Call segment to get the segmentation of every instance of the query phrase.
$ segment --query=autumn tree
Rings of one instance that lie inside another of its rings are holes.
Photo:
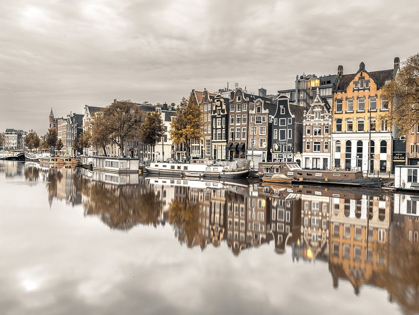
[[[91,145],[97,149],[102,148],[104,155],[107,156],[106,150],[106,146],[111,143],[110,136],[110,132],[106,125],[106,121],[104,117],[102,112],[98,112],[93,115],[91,122],[89,124],[88,128],[90,131],[90,141]]]
[[[75,157],[76,155],[77,157],[77,153],[81,147],[80,142],[80,135],[76,135],[76,136],[73,142],[72,149]]]
[[[41,142],[40,138],[36,132],[32,140],[32,143],[34,148],[37,149],[40,147],[40,140]]]
[[[82,149],[83,150],[91,145],[91,132],[88,128],[87,130],[83,131],[81,135],[80,136],[80,146]]]
[[[124,148],[125,141],[132,139],[134,139],[137,134],[142,122],[142,115],[141,111],[137,105],[128,100],[129,101],[114,101],[114,103],[102,110],[104,121],[106,125],[107,132],[112,143],[116,144],[120,149],[122,155],[125,155]]]
[[[400,130],[400,134],[407,134],[413,126],[419,124],[419,53],[413,56],[408,58],[401,69],[393,80],[384,86],[383,91],[382,98],[390,101],[394,101],[391,112],[388,116],[389,122]]]
[[[0,133],[0,148],[1,146],[4,150],[5,142],[5,136],[4,138],[3,134]]]
[[[171,122],[171,126],[170,135],[174,144],[178,145],[183,144],[185,148],[188,162],[190,158],[190,151],[191,145],[195,140],[199,140],[202,136],[201,131],[201,111],[199,106],[192,98],[186,99],[184,97],[182,101],[176,110],[176,115]]]
[[[58,139],[57,129],[55,128],[49,128],[47,133],[45,136],[45,141],[49,149],[50,148],[55,147]]]
[[[25,136],[24,140],[25,146],[30,150],[32,150],[34,148],[33,143],[34,134],[35,134],[34,132],[30,132]]]
[[[157,110],[153,112],[148,112],[140,128],[140,139],[143,144],[152,146],[154,147],[159,140],[163,137],[164,133],[164,126],[161,113]]]
[[[56,146],[56,148],[59,152],[63,147],[63,144],[61,139],[58,139]]]

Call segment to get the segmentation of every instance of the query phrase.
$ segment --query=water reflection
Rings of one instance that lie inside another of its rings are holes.
[[[209,246],[216,247],[227,246],[233,255],[238,256],[245,250],[253,250],[262,246],[271,247],[273,252],[279,255],[290,252],[290,257],[296,264],[317,262],[329,270],[331,286],[338,288],[341,281],[350,282],[356,295],[361,294],[363,286],[376,287],[387,290],[390,301],[397,303],[405,314],[413,314],[419,311],[419,217],[417,207],[419,197],[403,194],[383,194],[379,191],[361,191],[339,188],[266,186],[244,182],[223,182],[151,177],[97,173],[76,169],[42,169],[35,165],[15,163],[10,166],[0,165],[0,172],[9,176],[23,176],[29,182],[45,182],[50,205],[54,200],[65,202],[71,206],[82,205],[85,215],[97,217],[112,229],[127,231],[138,225],[160,226],[168,224],[173,230],[174,236],[181,245],[205,251]]]

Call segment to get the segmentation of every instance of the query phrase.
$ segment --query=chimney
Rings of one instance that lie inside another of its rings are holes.
[[[338,77],[342,77],[343,75],[343,66],[341,65],[338,66],[338,72],[337,70]]]
[[[264,89],[263,87],[258,90],[258,95],[262,97],[266,97],[266,93],[267,93],[266,89]]]
[[[162,110],[168,110],[168,104],[165,102],[162,106]]]
[[[236,89],[240,86],[239,85],[238,83],[235,83],[235,87]]]

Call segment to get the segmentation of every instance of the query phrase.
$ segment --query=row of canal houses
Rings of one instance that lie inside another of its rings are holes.
[[[297,76],[294,89],[280,90],[277,95],[267,95],[265,89],[259,89],[258,95],[246,93],[247,91],[237,87],[233,90],[223,89],[216,93],[192,90],[191,97],[201,106],[203,123],[203,139],[192,146],[192,158],[229,159],[243,158],[254,161],[255,167],[260,162],[270,161],[275,162],[286,162],[297,161],[303,168],[314,169],[335,169],[358,170],[372,173],[393,171],[395,165],[404,165],[406,161],[406,137],[398,137],[398,130],[390,127],[387,120],[393,102],[382,98],[382,90],[385,84],[394,78],[400,68],[400,60],[396,56],[392,70],[367,71],[362,61],[356,73],[344,74],[343,67],[339,65],[337,74],[318,77],[314,75]],[[176,154],[181,158],[181,153],[175,150]]]

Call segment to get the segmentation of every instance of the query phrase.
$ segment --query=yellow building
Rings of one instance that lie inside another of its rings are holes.
[[[333,168],[352,170],[361,170],[365,172],[390,172],[392,167],[392,133],[385,117],[391,109],[389,101],[382,98],[382,89],[385,84],[393,79],[399,68],[399,58],[395,57],[394,62],[394,68],[392,69],[369,72],[365,69],[365,65],[362,61],[356,74],[343,74],[343,66],[338,66],[338,78],[333,97],[332,158]]]

